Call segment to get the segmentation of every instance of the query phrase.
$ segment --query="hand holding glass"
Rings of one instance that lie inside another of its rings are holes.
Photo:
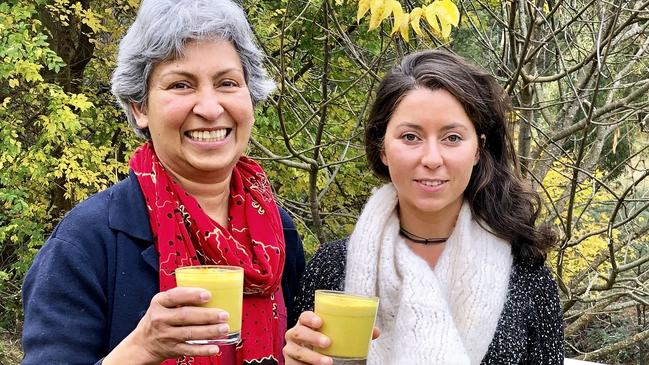
[[[330,338],[331,345],[323,349],[318,347],[317,351],[321,354],[341,359],[363,359],[367,357],[379,302],[378,297],[371,297],[349,294],[342,292],[322,290],[315,290],[315,312],[322,320],[322,325],[319,331]]]
[[[226,344],[237,343],[240,339],[243,291],[243,279],[244,277],[243,268],[234,266],[204,265],[202,266],[192,266],[180,267],[175,270],[176,282],[179,287],[196,287],[205,289],[211,292],[211,299],[202,306],[206,307],[223,309],[229,313],[228,325],[230,330],[228,334],[222,338],[188,341],[187,342],[193,344]]]

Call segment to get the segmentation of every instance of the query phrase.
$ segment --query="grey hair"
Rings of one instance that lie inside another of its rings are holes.
[[[116,68],[112,76],[112,91],[126,115],[129,123],[140,137],[150,138],[149,131],[138,127],[131,107],[131,102],[145,109],[148,93],[148,79],[155,66],[161,62],[182,57],[184,46],[191,41],[223,39],[232,43],[240,58],[253,105],[266,99],[275,88],[275,84],[268,76],[263,64],[264,55],[253,39],[253,34],[242,7],[229,0],[143,0],[135,20],[120,43]]]

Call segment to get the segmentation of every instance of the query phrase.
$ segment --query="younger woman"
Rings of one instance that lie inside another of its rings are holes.
[[[298,324],[287,332],[284,352],[288,364],[332,364],[332,359],[317,353],[312,348],[329,346],[330,339],[316,331],[323,323],[311,310],[316,289],[333,289],[381,297],[376,325],[383,332],[371,345],[367,364],[563,364],[562,318],[556,285],[544,263],[546,252],[556,243],[550,230],[535,227],[540,207],[539,197],[521,180],[511,139],[507,129],[511,108],[506,95],[489,74],[454,55],[441,51],[425,51],[405,57],[382,81],[367,123],[365,141],[369,163],[374,172],[389,182],[375,191],[369,199],[351,236],[347,239],[322,246],[308,266],[296,302],[297,310],[304,310]]]

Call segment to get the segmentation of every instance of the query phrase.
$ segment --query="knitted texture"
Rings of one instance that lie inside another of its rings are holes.
[[[512,259],[510,244],[488,232],[473,220],[469,206],[464,203],[455,226],[435,269],[411,250],[399,235],[399,220],[396,212],[397,196],[393,184],[387,184],[374,192],[365,206],[348,244],[345,290],[352,293],[380,296],[380,303],[377,324],[382,330],[380,339],[373,341],[367,364],[479,364],[486,352],[493,336],[505,301]]]
[[[486,355],[482,360],[481,365],[562,365],[564,360],[563,323],[556,284],[547,268],[543,266],[530,266],[515,259],[510,276],[507,298],[494,335]],[[313,310],[315,289],[343,290],[346,270],[347,239],[321,245],[308,264],[295,299],[296,314],[308,310]],[[429,365],[415,360],[412,365]],[[437,341],[440,339],[429,337],[429,341]],[[389,365],[388,361],[383,363]]]

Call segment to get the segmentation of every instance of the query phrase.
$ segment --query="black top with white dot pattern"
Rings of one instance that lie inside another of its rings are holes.
[[[493,339],[481,364],[513,365],[518,364],[558,365],[563,364],[564,356],[563,331],[563,322],[556,284],[546,266],[529,266],[515,261],[510,276],[506,301]],[[346,260],[346,240],[340,240],[321,246],[307,266],[295,299],[296,313],[313,309],[314,295],[316,289],[343,290]]]

